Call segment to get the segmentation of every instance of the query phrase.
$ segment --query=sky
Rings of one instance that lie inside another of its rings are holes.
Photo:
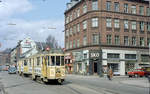
[[[12,48],[16,46],[18,41],[23,39],[27,37],[29,37],[34,40],[37,41],[44,42],[48,35],[50,34],[54,36],[58,42],[61,47],[64,47],[64,32],[62,32],[64,29],[64,12],[66,9],[66,3],[70,1],[71,0],[0,0],[3,2],[0,2],[0,45],[1,43],[0,51],[1,51],[7,48]]]

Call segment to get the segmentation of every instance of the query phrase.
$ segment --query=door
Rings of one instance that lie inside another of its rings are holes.
[[[94,62],[94,67],[93,65],[94,70],[93,68],[94,74],[97,74],[97,62]]]

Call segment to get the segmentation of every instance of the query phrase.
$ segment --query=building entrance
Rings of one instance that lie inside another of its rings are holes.
[[[94,62],[94,64],[93,69],[95,70],[93,70],[95,74],[96,72],[97,74],[97,62]]]

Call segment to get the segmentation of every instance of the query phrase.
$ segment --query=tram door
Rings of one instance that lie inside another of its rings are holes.
[[[97,62],[94,62],[93,65],[93,70],[94,74],[97,74]]]

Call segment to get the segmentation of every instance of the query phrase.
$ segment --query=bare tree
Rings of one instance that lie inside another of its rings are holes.
[[[59,42],[55,39],[56,38],[51,35],[49,35],[46,39],[46,44],[51,48],[58,48],[59,47],[58,43]]]

